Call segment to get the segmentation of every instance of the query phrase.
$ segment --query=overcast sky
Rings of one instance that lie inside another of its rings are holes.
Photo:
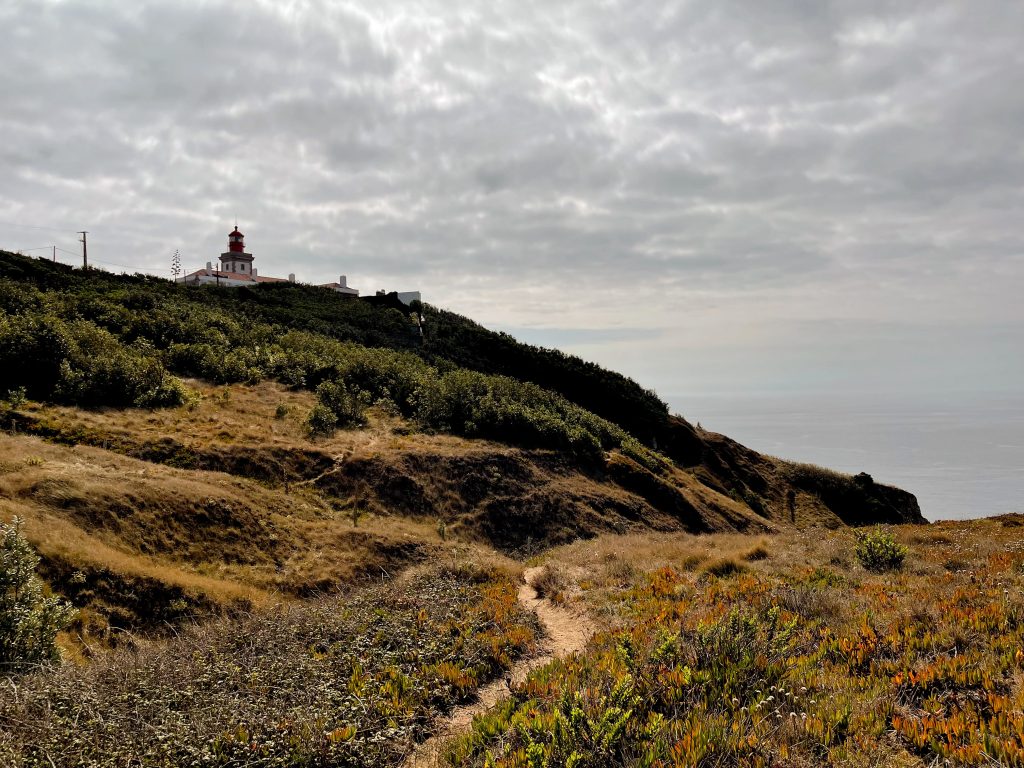
[[[679,404],[689,392],[1021,390],[1024,383],[1024,3],[1013,0],[894,2],[806,0],[576,1],[357,0],[353,2],[153,2],[0,0],[0,248],[29,249],[53,244],[77,252],[74,230],[89,229],[92,260],[168,274],[175,248],[190,271],[217,257],[236,216],[261,273],[324,283],[344,272],[361,291],[420,289],[427,300],[532,342],[564,348],[625,372]]]

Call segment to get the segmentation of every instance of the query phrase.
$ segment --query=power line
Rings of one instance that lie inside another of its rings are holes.
[[[33,225],[22,224],[6,221],[0,221],[0,225],[18,227],[38,230],[42,230],[67,233],[78,233],[77,231],[67,230],[60,228],[49,227]]]
[[[127,265],[118,263],[108,262],[101,260],[93,259],[91,264],[98,264],[106,266],[117,267],[129,270],[134,270],[138,272],[142,272],[159,273],[158,269],[150,266],[132,265]],[[54,250],[73,257],[78,258],[81,254],[73,252],[58,246],[44,246],[29,249],[23,248],[17,249],[17,252],[24,253],[37,250]]]
[[[96,260],[92,263],[101,264],[108,266],[113,266],[140,271],[145,271],[158,272],[158,269],[151,267],[146,267],[135,265],[126,265]]]

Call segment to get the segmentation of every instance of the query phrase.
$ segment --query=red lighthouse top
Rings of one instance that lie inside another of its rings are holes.
[[[238,229],[237,224],[233,231],[229,235],[229,252],[240,253],[244,253],[244,235]]]

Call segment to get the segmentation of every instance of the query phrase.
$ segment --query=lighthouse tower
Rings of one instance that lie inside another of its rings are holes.
[[[252,264],[254,256],[245,252],[244,243],[244,235],[238,229],[237,224],[234,229],[229,235],[229,246],[228,251],[220,255],[221,271],[249,275],[253,274]]]

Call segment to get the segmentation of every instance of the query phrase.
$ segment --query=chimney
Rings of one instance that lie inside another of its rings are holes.
[[[290,282],[294,283],[296,279],[296,277],[294,273],[290,273],[288,276],[289,283]]]
[[[254,279],[257,277],[257,270],[256,268],[252,268],[251,274]]]
[[[206,269],[208,272],[212,271],[212,262],[208,261],[206,264]]]
[[[339,278],[339,283],[340,287],[347,287],[347,279],[345,275],[341,275]]]

